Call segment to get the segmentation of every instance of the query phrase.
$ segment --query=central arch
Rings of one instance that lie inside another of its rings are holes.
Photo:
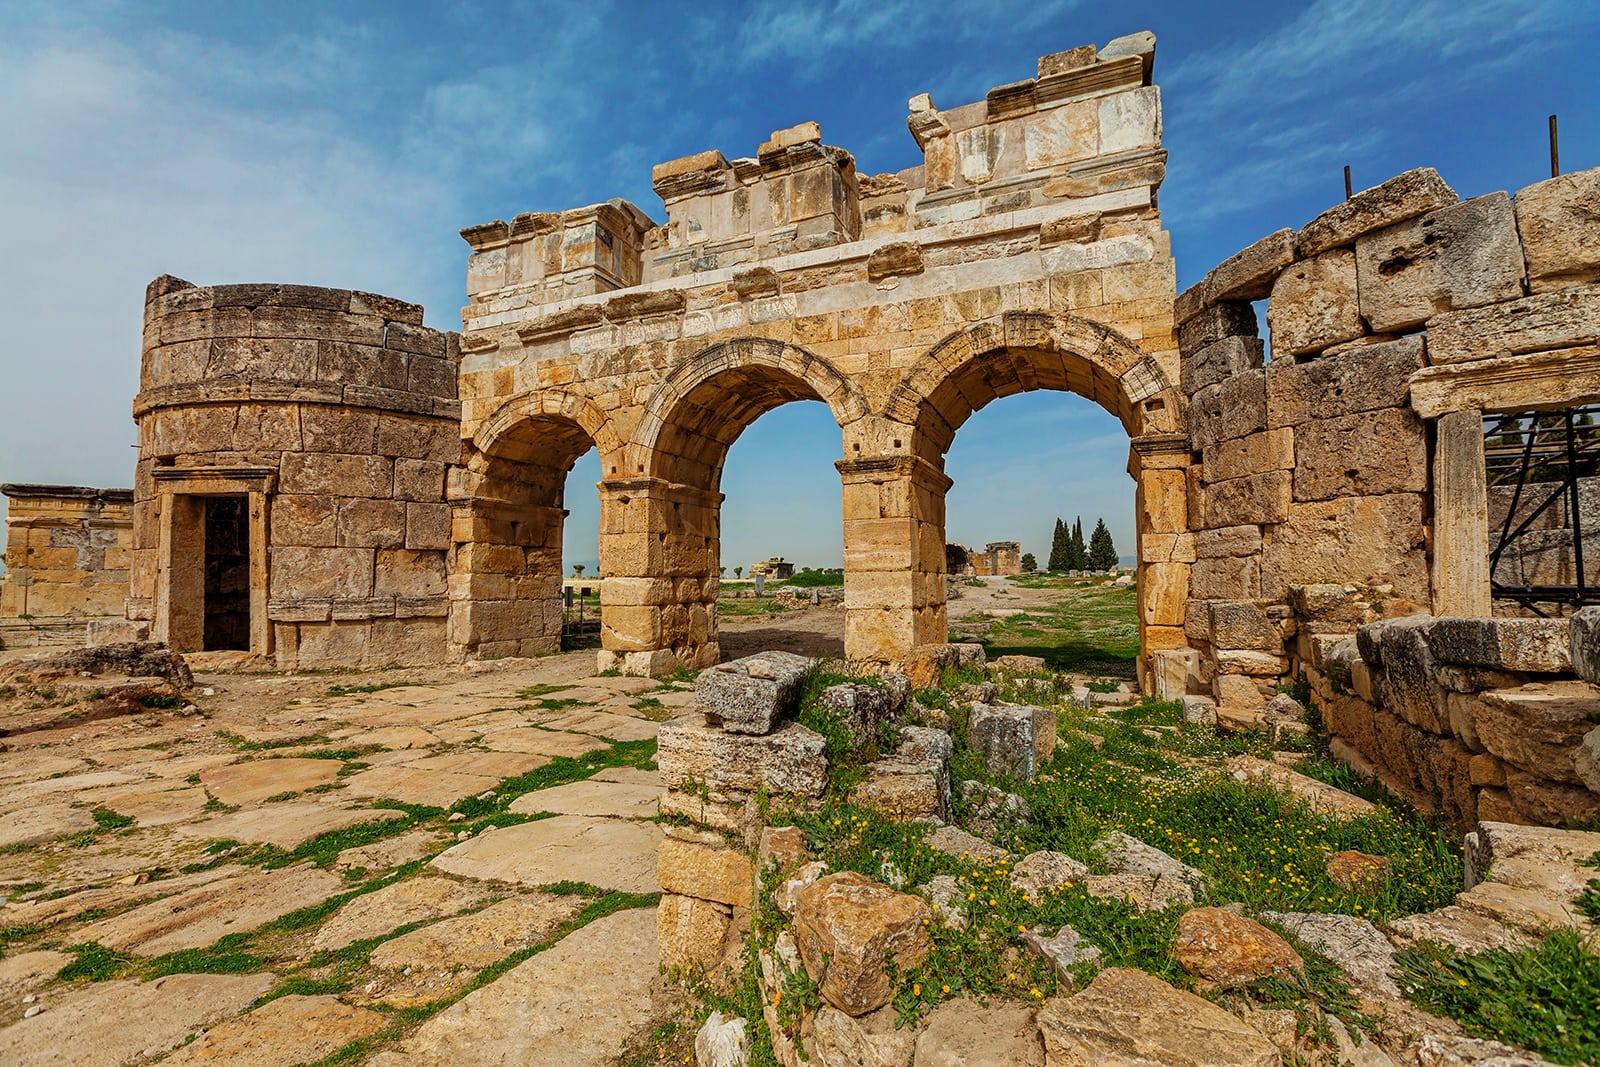
[[[1017,311],[978,322],[945,336],[909,367],[884,404],[883,423],[867,442],[878,446],[879,456],[840,464],[846,480],[847,605],[851,608],[847,654],[853,658],[893,662],[909,655],[911,646],[944,643],[948,632],[945,602],[945,497],[950,484],[943,460],[961,426],[976,412],[1000,397],[1040,389],[1067,391],[1089,398],[1119,419],[1130,438],[1129,474],[1135,479],[1141,674],[1148,668],[1151,651],[1183,646],[1182,612],[1193,555],[1192,536],[1187,533],[1188,449],[1182,400],[1161,363],[1112,328],[1071,314]],[[888,566],[871,566],[890,547]],[[852,509],[851,480],[860,486]]]
[[[806,399],[823,402],[841,426],[863,417],[869,409],[859,387],[828,360],[794,345],[766,338],[738,337],[713,344],[675,367],[647,399],[628,447],[630,475],[603,480],[600,549],[603,605],[601,666],[631,673],[659,673],[679,667],[699,669],[718,661],[716,603],[719,587],[721,475],[729,448],[758,417],[783,404]]]

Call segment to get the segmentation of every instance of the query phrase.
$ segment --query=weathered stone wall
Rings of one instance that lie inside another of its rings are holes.
[[[1335,755],[1377,776],[1400,795],[1465,827],[1483,821],[1563,826],[1600,820],[1600,691],[1593,629],[1600,612],[1593,608],[1569,620],[1413,616],[1369,623],[1327,649],[1322,668],[1308,677]],[[1338,591],[1325,589],[1308,595],[1331,605]],[[1583,678],[1574,677],[1575,659]]]
[[[1600,393],[1600,247],[1592,240],[1594,215],[1600,208],[1600,169],[1462,201],[1433,171],[1419,169],[1355,195],[1299,229],[1277,231],[1226,261],[1178,298],[1175,312],[1194,463],[1186,470],[1194,557],[1185,627],[1191,648],[1160,656],[1157,687],[1168,694],[1209,693],[1223,708],[1247,714],[1260,706],[1273,683],[1323,669],[1326,649],[1367,620],[1423,612],[1469,616],[1490,615],[1483,414],[1590,403]],[[1266,300],[1271,359],[1252,304]]]
[[[133,494],[131,490],[42,485],[3,484],[0,490],[8,499],[7,515],[6,574],[0,582],[0,618],[122,615],[129,588]]]
[[[722,462],[731,443],[763,412],[794,399],[825,402],[841,428],[848,657],[890,664],[945,640],[944,454],[970,414],[1003,395],[1040,388],[1076,391],[1118,415],[1131,439],[1141,546],[1141,623],[1147,649],[1180,646],[1192,540],[1185,529],[1187,444],[1171,316],[1175,276],[1155,197],[1164,173],[1159,90],[1151,83],[1154,37],[1140,34],[1041,58],[1036,78],[992,90],[984,100],[941,111],[925,93],[911,100],[908,122],[925,162],[902,173],[861,177],[849,152],[824,144],[814,122],[779,131],[750,158],[730,160],[715,150],[656,166],[652,179],[667,208],[664,226],[622,201],[471,227],[461,382],[466,465],[451,486],[457,545],[450,638],[457,655],[544,651],[554,646],[541,606],[555,597],[563,475],[592,446],[601,456],[602,665],[642,673],[715,663]]]
[[[273,656],[280,667],[437,662],[445,657],[452,542],[445,485],[448,466],[460,459],[456,336],[424,328],[422,307],[371,294],[297,286],[253,285],[202,287],[164,276],[147,293],[140,392],[133,406],[139,437],[130,618],[149,619],[154,636],[179,648],[200,649],[204,597],[195,559],[204,560],[204,502],[222,495],[248,499],[250,651]]]

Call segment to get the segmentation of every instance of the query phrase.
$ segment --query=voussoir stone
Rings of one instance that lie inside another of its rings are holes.
[[[798,703],[801,685],[812,661],[804,657],[780,651],[768,651],[717,665],[701,672],[695,686],[696,703],[709,724],[720,724],[727,732],[762,735],[769,733],[784,716],[793,713]]]
[[[1172,955],[1182,967],[1207,987],[1225,989],[1248,985],[1268,977],[1288,978],[1303,972],[1304,961],[1284,939],[1258,922],[1221,908],[1205,907],[1190,910],[1179,917]]]
[[[1203,998],[1179,990],[1144,972],[1127,968],[1107,968],[1082,991],[1069,998],[1052,998],[1039,1010],[1038,1019],[1049,1067],[1241,1067],[1277,1067],[1283,1061],[1279,1049],[1257,1030]]]
[[[888,1004],[892,991],[886,961],[891,960],[902,971],[923,962],[931,946],[926,926],[933,916],[928,904],[920,898],[893,890],[856,873],[847,871],[822,877],[799,892],[794,920],[794,932],[804,967],[828,1003],[848,1014],[858,1016]]]
[[[657,758],[664,788],[678,790],[689,780],[717,792],[754,793],[763,788],[770,792],[820,796],[826,785],[828,771],[823,737],[798,723],[787,723],[765,736],[731,734],[692,719],[680,719],[660,727]]]

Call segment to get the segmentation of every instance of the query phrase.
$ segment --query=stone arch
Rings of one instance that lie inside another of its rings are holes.
[[[883,416],[893,436],[908,427],[911,453],[896,461],[903,473],[884,474],[865,462],[855,480],[871,485],[863,497],[863,513],[904,514],[895,565],[912,571],[910,588],[902,588],[891,573],[871,577],[890,592],[880,596],[864,581],[858,619],[850,619],[847,652],[854,658],[895,660],[893,643],[909,633],[912,645],[944,641],[945,497],[951,481],[943,474],[944,456],[970,415],[999,397],[1040,389],[1071,391],[1092,400],[1119,419],[1130,438],[1129,473],[1135,478],[1141,677],[1147,677],[1152,651],[1184,645],[1183,613],[1194,541],[1187,528],[1189,458],[1184,400],[1159,362],[1112,328],[1070,314],[1017,311],[976,323],[945,337],[913,364],[887,399]],[[851,474],[846,471],[847,606],[850,601]],[[881,505],[898,480],[898,511]],[[860,552],[867,561],[882,552]]]
[[[889,420],[916,428],[917,453],[938,464],[967,418],[997,397],[1039,389],[1069,390],[1095,402],[1119,419],[1131,438],[1183,432],[1183,402],[1159,363],[1114,329],[1068,313],[1017,312],[973,324],[942,339],[914,364],[888,398],[884,413]]]
[[[792,400],[820,400],[842,427],[868,413],[868,405],[859,387],[824,358],[792,344],[760,337],[738,337],[714,344],[675,367],[648,400],[634,431],[636,473],[715,491],[720,481],[722,461],[735,439],[762,414]]]
[[[604,462],[616,463],[623,444],[611,423],[588,398],[563,390],[542,390],[508,400],[478,427],[452,489],[452,565],[450,642],[457,657],[524,655],[560,650],[563,614],[562,547],[566,480],[578,458],[597,447]]]

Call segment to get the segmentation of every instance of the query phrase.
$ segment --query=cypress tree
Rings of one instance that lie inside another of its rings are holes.
[[[1088,550],[1088,565],[1090,569],[1098,571],[1109,570],[1118,564],[1119,558],[1113,543],[1112,538],[1102,519],[1100,518],[1092,534]]]
[[[1081,517],[1077,517],[1067,534],[1067,542],[1065,554],[1066,568],[1070,570],[1083,570],[1088,568],[1087,555],[1082,533]]]
[[[1066,543],[1067,539],[1066,530],[1062,520],[1058,517],[1055,522],[1051,548],[1047,563],[1047,570],[1056,571],[1066,569]]]

